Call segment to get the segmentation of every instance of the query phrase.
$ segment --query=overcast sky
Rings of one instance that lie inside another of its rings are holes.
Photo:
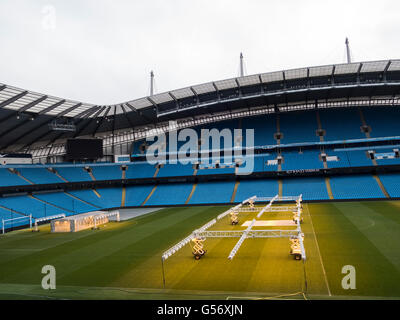
[[[244,52],[246,74],[251,74],[293,68],[345,62],[344,39],[349,36],[353,58],[358,61],[400,58],[400,0],[363,1],[349,0],[249,0],[245,1],[227,0],[113,0],[0,0],[0,82],[51,95],[97,104],[111,104],[135,99],[149,94],[149,72],[155,70],[157,93],[205,82],[238,76],[239,70],[239,52]]]

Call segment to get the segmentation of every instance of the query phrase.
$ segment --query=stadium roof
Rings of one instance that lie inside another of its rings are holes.
[[[83,135],[95,135],[99,132],[107,132],[121,129],[156,123],[161,119],[165,120],[211,112],[266,105],[277,105],[324,99],[399,95],[400,69],[400,60],[390,60],[362,62],[310,67],[265,73],[210,82],[174,90],[113,105],[98,105],[65,99],[18,88],[0,83],[0,150],[5,150],[10,146],[16,144],[30,145],[36,141],[55,141],[61,137],[73,137]],[[77,130],[73,133],[54,132],[48,125],[55,121],[66,121],[73,122]]]

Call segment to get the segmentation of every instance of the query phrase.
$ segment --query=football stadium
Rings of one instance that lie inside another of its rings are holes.
[[[0,299],[385,299],[398,299],[400,295],[400,80],[400,59],[313,66],[249,75],[194,85],[113,105],[96,105],[56,97],[0,83],[0,144],[1,156],[0,179]],[[56,271],[56,290],[43,290],[44,266],[52,266]]]

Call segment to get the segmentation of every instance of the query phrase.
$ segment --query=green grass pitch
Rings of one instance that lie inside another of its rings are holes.
[[[400,298],[400,202],[394,201],[366,202],[339,202],[304,204],[302,229],[305,235],[306,262],[296,261],[289,254],[289,239],[247,239],[233,260],[226,259],[238,239],[207,239],[205,243],[207,253],[200,261],[194,261],[189,244],[165,262],[166,288],[163,288],[161,256],[164,251],[228,208],[230,206],[207,206],[164,209],[138,218],[118,223],[110,223],[99,230],[89,230],[76,233],[52,234],[48,225],[42,226],[37,234],[24,229],[0,236],[0,299],[214,299],[261,298],[330,299],[351,298],[355,299]],[[41,286],[41,268],[45,265],[52,265],[56,267],[57,290],[43,290]],[[356,290],[344,290],[340,285],[344,276],[341,272],[343,265],[353,265],[356,270]],[[226,219],[211,228],[215,230],[230,227]],[[261,219],[274,219],[275,214],[265,213]],[[244,214],[239,216],[242,223],[250,218]]]

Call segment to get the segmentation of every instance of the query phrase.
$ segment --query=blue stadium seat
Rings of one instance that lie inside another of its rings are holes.
[[[330,198],[327,191],[325,182],[324,178],[320,177],[308,177],[306,178],[297,178],[283,179],[283,196],[293,196],[303,194],[303,200],[326,200]]]
[[[280,140],[282,144],[294,143],[309,142],[316,142],[320,141],[320,140],[316,133],[318,126],[316,115],[314,111],[307,112],[294,112],[284,113],[280,114],[280,130],[283,134],[283,139]]]
[[[96,190],[101,196],[101,200],[103,204],[103,208],[108,208],[121,207],[122,197],[122,188],[103,188],[101,189],[96,189]]]
[[[216,204],[221,203],[229,203],[233,192],[235,182],[206,182],[204,183],[199,183],[196,188],[196,189],[189,202],[189,204],[201,204],[212,203]]]
[[[254,129],[254,146],[276,145],[276,141],[274,138],[274,134],[277,133],[276,120],[276,115],[270,115],[266,116],[251,117],[242,119],[242,129]],[[245,134],[243,131],[243,144],[246,144]]]
[[[372,175],[356,175],[352,176],[336,176],[330,178],[330,182],[333,195],[335,199],[350,199],[373,198],[385,198],[383,193],[378,184]]]
[[[240,202],[249,198],[253,196],[264,197],[272,197],[279,193],[279,187],[278,183],[276,179],[261,179],[259,180],[245,180],[241,181],[238,187],[234,201],[236,202]]]
[[[80,213],[88,212],[97,210],[97,208],[93,206],[89,205],[70,196],[62,192],[55,193],[36,194],[35,197],[42,200],[55,205],[61,208],[65,208],[75,214]]]
[[[320,151],[313,151],[307,150],[302,153],[294,152],[283,152],[284,161],[282,165],[282,170],[289,170],[310,169],[319,169],[323,168],[323,162],[319,158]]]
[[[177,205],[184,204],[191,192],[193,185],[188,183],[183,184],[177,183],[179,184],[164,184],[158,185],[155,191],[145,205],[172,205],[176,204]]]
[[[153,189],[153,185],[146,185],[142,186],[130,186],[126,187],[126,195],[125,206],[140,206],[145,200],[152,190]]]
[[[179,162],[176,164],[172,164],[168,163],[166,164],[161,168],[160,169],[158,174],[157,177],[176,176],[189,176],[193,175],[194,171],[192,162],[184,165]]]
[[[380,174],[379,176],[381,181],[384,186],[390,197],[396,198],[400,198],[400,174],[396,173],[391,173],[393,174]]]
[[[32,216],[36,218],[64,213],[68,214],[72,213],[64,210],[31,198],[27,196],[16,196],[12,197],[0,198],[0,205],[6,208],[14,210],[28,215],[32,214]]]
[[[21,175],[36,184],[46,184],[59,183],[63,183],[64,181],[58,177],[58,176],[53,173],[49,172],[46,168],[18,168],[17,170],[19,171]]]
[[[400,131],[399,127],[400,119],[400,111],[398,107],[375,107],[371,108],[367,108],[363,109],[363,112],[366,123],[371,127],[370,137],[385,137],[400,136]]]
[[[126,179],[143,178],[149,178],[153,177],[156,171],[155,165],[150,164],[146,162],[140,162],[136,163],[127,165],[126,175]]]
[[[325,141],[345,140],[366,138],[365,133],[361,132],[361,121],[360,116],[357,109],[331,109],[327,110],[320,110],[319,112],[321,121],[322,129],[326,130],[326,134],[324,138]]]
[[[117,180],[122,179],[122,171],[120,167],[120,165],[118,165],[112,164],[114,165],[100,166],[90,166],[91,170],[92,168],[92,173],[96,180]]]
[[[86,172],[82,166],[70,167],[62,166],[58,166],[56,167],[55,167],[58,173],[65,179],[69,182],[70,182],[91,181],[93,181],[92,180],[88,172]]]
[[[0,186],[12,186],[25,185],[29,185],[29,183],[28,182],[17,175],[12,173],[5,168],[0,168]]]
[[[373,164],[372,160],[369,158],[365,150],[357,150],[355,151],[347,151],[347,156],[351,167],[370,166],[374,165]]]

